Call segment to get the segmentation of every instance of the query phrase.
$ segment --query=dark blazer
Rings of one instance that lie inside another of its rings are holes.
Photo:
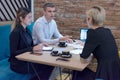
[[[32,51],[33,45],[34,47],[33,43],[32,36],[31,38],[30,31],[26,28],[25,30],[22,25],[18,24],[15,29],[11,32],[10,37],[10,49],[11,55],[9,60],[10,62],[10,68],[14,71],[18,73],[27,74],[34,74],[34,71],[31,65],[30,64],[32,63],[28,62],[19,60],[15,58],[15,56],[25,52]],[[45,79],[43,77],[43,80],[47,80],[48,80],[50,75],[53,70],[54,67],[41,64],[33,63],[31,64],[35,66],[34,67],[39,74],[44,75],[45,75]]]
[[[21,73],[28,73],[28,62],[22,61],[19,60],[15,58],[15,56],[28,51],[32,51],[33,43],[32,38],[30,34],[30,31],[26,28],[25,30],[21,24],[17,24],[16,28],[11,32],[10,37],[10,53],[11,53],[9,61],[10,61],[10,66],[13,71]]]
[[[87,37],[84,48],[83,47],[83,51],[82,54],[79,55],[83,58],[88,58],[92,52],[93,54],[96,58],[98,63],[96,74],[96,79],[99,78],[105,80],[120,80],[120,61],[118,55],[118,50],[113,34],[112,36],[112,31],[111,33],[110,29],[102,27],[100,27],[96,29],[89,29],[87,33]]]

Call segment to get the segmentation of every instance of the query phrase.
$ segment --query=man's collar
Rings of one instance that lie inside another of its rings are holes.
[[[47,24],[51,22],[52,20],[49,22],[46,20],[45,16],[43,16],[43,20],[45,24]]]

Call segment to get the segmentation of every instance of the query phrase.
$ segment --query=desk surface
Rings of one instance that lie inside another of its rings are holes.
[[[42,55],[32,54],[30,52],[26,52],[22,54],[16,56],[17,59],[25,61],[37,63],[42,64],[54,66],[57,66],[69,69],[82,71],[86,66],[87,68],[87,66],[89,63],[90,62],[86,63],[81,63],[79,54],[74,54],[73,53],[72,58],[65,58],[69,60],[70,61],[62,61],[60,60],[56,61],[57,58],[59,58],[59,57],[55,57],[50,55],[51,52],[47,52],[45,51],[41,53],[43,54]]]

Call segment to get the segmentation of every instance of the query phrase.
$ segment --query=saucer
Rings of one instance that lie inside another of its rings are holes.
[[[59,44],[57,45],[60,47],[67,47],[67,44],[63,46],[62,46]]]
[[[65,58],[71,58],[72,56],[72,54],[67,55],[61,54],[60,53],[60,57]]]
[[[54,56],[59,56],[60,54],[59,53],[55,54],[56,53],[51,52],[51,55]]]

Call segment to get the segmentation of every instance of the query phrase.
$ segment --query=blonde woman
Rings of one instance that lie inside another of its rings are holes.
[[[111,29],[106,28],[105,29],[103,24],[105,20],[106,15],[105,10],[103,7],[99,6],[95,6],[93,7],[86,12],[86,14],[87,18],[86,18],[89,29],[90,28],[87,33],[87,40],[86,40],[84,48],[82,54],[80,56],[82,61],[85,63],[87,58],[89,57],[92,52],[93,54],[97,60],[98,64],[96,73],[95,78],[97,80],[97,79],[108,80],[120,80],[120,61],[118,57],[118,49],[114,38],[110,30]],[[76,80],[78,80],[77,78]]]

